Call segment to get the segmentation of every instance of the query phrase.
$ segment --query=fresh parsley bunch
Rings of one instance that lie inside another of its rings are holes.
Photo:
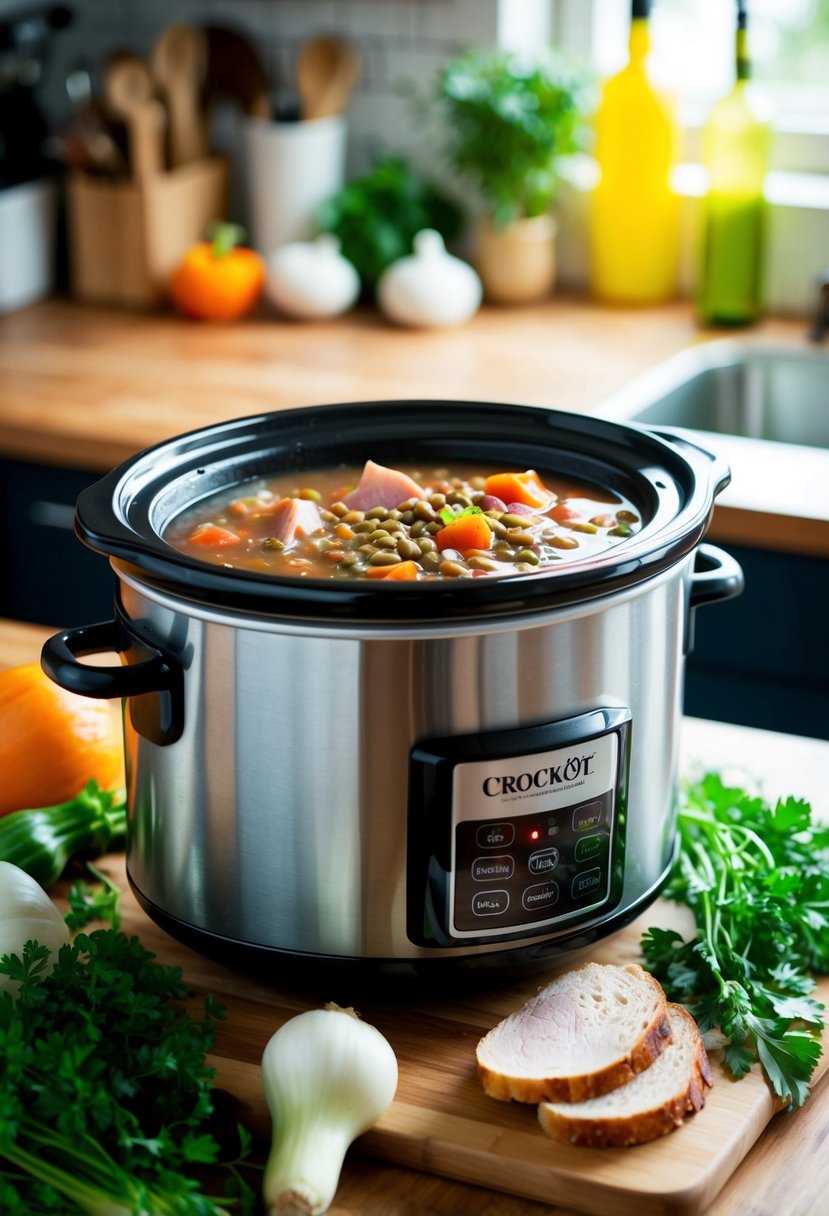
[[[704,1031],[717,1025],[727,1040],[725,1063],[735,1078],[741,1078],[758,1058],[776,1095],[796,1108],[806,1100],[810,1078],[821,1054],[818,1032],[823,1026],[823,1006],[813,998],[813,972],[829,973],[829,828],[813,823],[810,804],[790,797],[773,806],[739,788],[728,788],[715,773],[685,787],[678,819],[679,850],[665,896],[690,908],[696,918],[697,936],[687,943],[676,931],[650,928],[640,942],[646,964],[663,985],[669,998],[685,1005]]]
[[[194,1176],[213,1170],[222,1153],[214,1131],[213,1071],[205,1063],[222,1010],[207,996],[202,1016],[190,1014],[181,969],[160,965],[138,940],[113,928],[80,934],[55,957],[37,943],[27,942],[21,957],[6,954],[0,961],[0,971],[20,983],[15,1000],[7,990],[0,994],[0,1210],[8,1216],[43,1216],[81,1212],[127,1216],[220,1216],[228,1209],[252,1211],[253,1194],[237,1168],[249,1149],[247,1135],[240,1128],[231,1163],[224,1162],[225,1196],[215,1199],[203,1193]]]

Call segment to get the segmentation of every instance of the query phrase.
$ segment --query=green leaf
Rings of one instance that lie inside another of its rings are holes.
[[[456,520],[479,514],[483,514],[482,510],[479,506],[471,505],[462,509],[458,506],[447,505],[441,508],[438,512],[438,516],[444,524],[450,524]]]
[[[203,1179],[216,1174],[216,1189],[237,1197],[244,1210],[251,1211],[250,1190],[240,1172],[251,1143],[244,1143],[232,1162],[223,1165],[213,1131],[213,1069],[206,1064],[223,1008],[208,996],[200,1010],[179,969],[159,964],[139,940],[110,928],[79,935],[55,957],[29,942],[20,958],[6,957],[4,967],[21,981],[16,1001],[0,993],[0,1180],[9,1198],[1,1210],[66,1214],[70,1201],[84,1210],[120,1208],[181,1216],[220,1216],[225,1209],[201,1189]]]
[[[751,1017],[748,1022],[755,1036],[758,1055],[776,1095],[793,1107],[801,1106],[808,1095],[808,1082],[821,1054],[820,1042],[807,1033],[794,1030],[785,1030],[785,1024],[778,1021]]]
[[[743,1043],[731,1042],[727,1047],[724,1054],[724,1059],[726,1066],[736,1080],[741,1079],[751,1068],[757,1059],[757,1052]]]
[[[565,161],[587,143],[587,77],[582,67],[551,50],[533,57],[500,51],[490,52],[472,51],[449,62],[438,76],[437,95],[445,125],[448,154],[453,167],[475,184],[491,217],[505,224],[517,218],[547,213],[555,201]]]
[[[100,881],[96,887],[77,879],[71,886],[68,895],[69,910],[64,917],[67,927],[73,931],[86,927],[92,920],[105,920],[116,930],[120,925],[120,891],[116,885],[89,861],[86,868]]]
[[[674,932],[651,929],[641,939],[644,960],[672,998],[685,1004],[705,1030],[717,1025],[728,1040],[724,1060],[735,1076],[742,1076],[756,1053],[776,1093],[798,1106],[808,1093],[808,1082],[821,1051],[817,1039],[799,1027],[805,1022],[816,1030],[823,1026],[823,1006],[813,998],[813,970],[829,971],[829,835],[814,823],[810,804],[796,798],[780,799],[773,808],[754,792],[726,785],[717,773],[707,773],[700,779],[683,785],[677,824],[679,849],[665,895],[690,907],[696,921],[696,937],[685,943]]]

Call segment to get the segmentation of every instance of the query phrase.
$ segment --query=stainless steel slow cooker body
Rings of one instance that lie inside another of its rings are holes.
[[[59,634],[44,649],[44,665],[57,681],[82,693],[124,696],[129,812],[128,874],[142,905],[169,931],[206,951],[406,964],[541,959],[583,946],[625,924],[657,895],[671,863],[683,668],[696,607],[740,591],[740,569],[725,553],[700,543],[728,470],[688,439],[530,407],[448,402],[394,402],[319,407],[234,422],[184,436],[138,455],[80,496],[76,525],[82,540],[109,556],[120,582],[115,620]],[[279,471],[374,459],[393,464],[403,450],[406,460],[475,461],[566,472],[622,491],[642,512],[643,530],[605,554],[541,575],[404,585],[274,578],[204,565],[170,549],[161,535],[177,512],[218,488]],[[75,656],[112,647],[122,652],[122,668],[81,665]]]

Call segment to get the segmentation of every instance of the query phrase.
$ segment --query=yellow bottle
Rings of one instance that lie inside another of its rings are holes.
[[[648,73],[650,0],[633,0],[628,65],[605,83],[595,119],[596,142],[595,150],[600,176],[591,200],[591,283],[594,296],[606,302],[633,305],[656,304],[673,298],[677,289],[679,250],[679,202],[671,184],[678,152],[678,130],[672,102],[653,85]]]

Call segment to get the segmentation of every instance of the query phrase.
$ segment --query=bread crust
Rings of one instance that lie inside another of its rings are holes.
[[[651,985],[657,1000],[656,1014],[627,1054],[594,1072],[564,1076],[550,1076],[540,1078],[503,1073],[481,1062],[480,1051],[490,1035],[484,1037],[478,1045],[478,1074],[484,1090],[491,1097],[502,1100],[537,1104],[546,1101],[574,1103],[601,1096],[627,1083],[653,1063],[672,1039],[667,1000],[661,986],[655,978],[635,963],[624,969],[639,973],[641,980]]]
[[[540,1104],[538,1113],[539,1121],[544,1131],[552,1138],[562,1143],[590,1147],[625,1147],[650,1142],[674,1131],[688,1115],[698,1112],[705,1104],[707,1088],[712,1085],[713,1075],[702,1038],[694,1024],[696,1054],[692,1061],[686,1085],[662,1104],[631,1114],[607,1118],[575,1116],[564,1110]],[[692,1021],[685,1010],[677,1006],[669,1006],[673,1014]]]

